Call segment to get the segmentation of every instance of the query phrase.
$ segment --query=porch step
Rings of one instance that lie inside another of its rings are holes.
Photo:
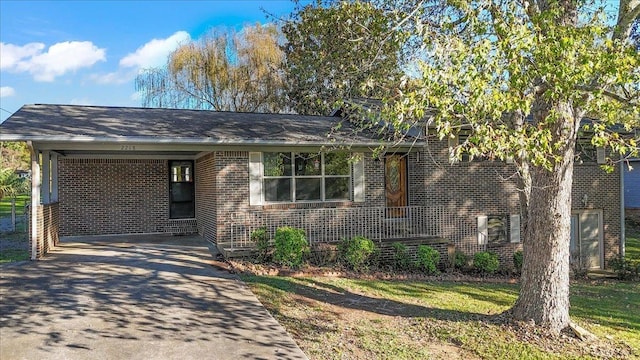
[[[167,222],[165,228],[165,232],[174,235],[189,235],[198,233],[197,223],[196,219],[172,219]]]
[[[225,258],[234,258],[251,257],[253,254],[254,248],[250,247],[230,248],[224,247],[220,249],[222,254]]]

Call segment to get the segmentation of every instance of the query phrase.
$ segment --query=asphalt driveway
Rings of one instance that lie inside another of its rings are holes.
[[[235,276],[217,268],[204,240],[193,238],[151,236],[131,238],[75,239],[71,242],[64,242],[43,260],[0,267],[0,359],[282,359],[307,359],[283,328],[276,322],[244,284]]]

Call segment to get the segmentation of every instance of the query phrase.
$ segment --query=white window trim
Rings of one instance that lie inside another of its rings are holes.
[[[349,175],[325,175],[325,156],[326,152],[319,152],[321,156],[320,167],[321,165],[321,175],[306,175],[300,176],[295,174],[295,155],[302,153],[309,153],[311,152],[279,151],[274,151],[281,153],[291,153],[291,158],[292,174],[289,176],[264,176],[264,152],[251,154],[260,154],[260,165],[259,169],[260,195],[259,203],[255,200],[255,204],[280,204],[303,203],[326,203],[350,201],[354,198],[354,188],[353,184],[354,174],[354,166],[349,166]],[[291,179],[291,201],[268,201],[265,199],[264,184],[264,179]],[[296,179],[321,179],[320,192],[320,199],[314,200],[296,200]],[[348,179],[349,193],[349,197],[344,199],[326,199],[326,178],[343,178]],[[251,197],[257,197],[254,191],[257,186],[250,185],[252,189]],[[251,178],[255,183],[257,176]],[[256,171],[257,167],[253,169]]]

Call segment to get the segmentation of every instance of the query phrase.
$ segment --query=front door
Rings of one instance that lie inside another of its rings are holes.
[[[194,188],[193,161],[170,161],[170,186],[169,190],[170,206],[170,218],[174,219],[191,218],[195,218],[195,212],[194,199],[195,193]]]
[[[587,268],[601,268],[603,255],[602,252],[602,211],[598,210],[581,210],[572,214],[571,223],[571,244],[570,246],[572,262],[581,261],[583,266]]]
[[[387,217],[405,217],[405,208],[407,205],[407,164],[405,155],[400,155],[394,154],[385,156],[385,192],[387,211]]]

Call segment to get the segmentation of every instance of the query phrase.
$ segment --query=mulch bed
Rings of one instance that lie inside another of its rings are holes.
[[[273,264],[257,264],[244,260],[230,259],[226,261],[229,265],[229,270],[241,274],[259,276],[305,277],[323,277],[359,279],[368,280],[407,281],[435,281],[468,282],[509,283],[513,284],[518,283],[519,279],[517,277],[505,275],[497,275],[483,276],[471,274],[464,274],[460,272],[443,272],[437,275],[427,275],[419,273],[403,272],[388,272],[382,271],[356,272],[347,270],[336,267],[322,267],[310,265],[305,265],[298,269],[292,269],[284,267],[280,267]]]

